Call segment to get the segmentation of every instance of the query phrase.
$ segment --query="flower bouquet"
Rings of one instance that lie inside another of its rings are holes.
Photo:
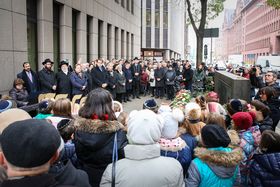
[[[180,91],[176,94],[176,95],[175,99],[170,103],[170,107],[173,108],[178,108],[184,111],[184,108],[187,103],[189,103],[192,98],[191,92],[188,90],[182,90]]]

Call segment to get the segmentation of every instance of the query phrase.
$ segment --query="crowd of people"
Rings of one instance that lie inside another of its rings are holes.
[[[263,77],[256,69],[255,79],[260,89],[251,101],[245,101],[238,98],[232,98],[224,106],[219,103],[219,93],[212,91],[195,97],[189,101],[184,103],[183,107],[174,107],[165,102],[159,105],[155,99],[150,98],[144,102],[142,110],[125,113],[122,103],[145,94],[171,99],[175,98],[176,80],[181,88],[192,90],[192,83],[203,83],[206,75],[215,73],[201,64],[194,72],[188,62],[175,61],[160,63],[135,59],[131,63],[127,61],[105,62],[99,59],[93,64],[77,64],[71,74],[68,62],[61,62],[61,71],[56,74],[51,70],[52,62],[47,59],[44,63],[44,68],[38,74],[32,71],[28,63],[23,64],[24,69],[15,81],[14,86],[10,93],[15,96],[28,95],[27,101],[20,100],[16,101],[17,108],[12,100],[1,98],[0,103],[0,142],[1,146],[0,159],[0,186],[36,186],[40,187],[67,186],[87,187],[108,186],[151,186],[155,187],[168,186],[279,186],[280,182],[280,129],[279,86],[277,82],[277,73],[268,71]],[[36,116],[31,116],[21,108],[23,106],[39,93],[48,93],[51,92],[70,94],[68,98],[53,100],[47,99],[39,103]],[[74,111],[69,98],[77,93],[87,96],[85,102],[79,110],[77,115]],[[145,86],[143,82],[143,76],[147,80]],[[25,91],[20,94],[15,89]]]

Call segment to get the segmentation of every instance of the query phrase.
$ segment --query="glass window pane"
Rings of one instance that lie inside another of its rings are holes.
[[[151,27],[151,10],[147,10],[146,13],[146,25],[147,27]]]
[[[155,27],[158,28],[160,27],[160,13],[161,12],[157,11],[155,13]]]

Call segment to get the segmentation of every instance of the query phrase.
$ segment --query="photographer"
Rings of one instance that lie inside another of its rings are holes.
[[[273,71],[269,71],[264,75],[264,79],[262,75],[261,76],[261,71],[259,67],[256,67],[256,73],[255,71],[256,80],[256,84],[257,88],[262,88],[267,86],[272,87],[276,90],[276,96],[279,97],[280,93],[280,89],[279,84],[275,81],[277,81],[277,73]],[[260,99],[260,95],[259,92],[258,92],[255,97],[255,99]],[[254,70],[253,67],[252,70]]]

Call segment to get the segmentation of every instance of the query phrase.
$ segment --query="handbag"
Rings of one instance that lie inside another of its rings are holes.
[[[117,138],[117,132],[115,132],[114,139],[113,149],[112,160],[112,182],[111,186],[114,187],[115,187],[115,183],[116,167],[116,163],[118,159],[118,153]]]
[[[154,79],[150,79],[149,82],[154,82]]]

